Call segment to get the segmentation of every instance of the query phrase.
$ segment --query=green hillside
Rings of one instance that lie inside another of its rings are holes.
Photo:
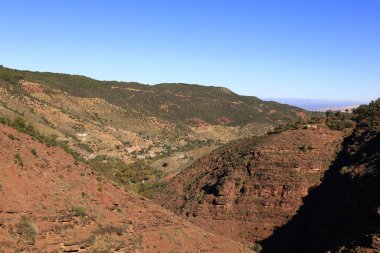
[[[0,79],[16,86],[19,80],[25,80],[39,83],[51,88],[58,89],[71,95],[76,97],[101,98],[112,104],[124,108],[129,108],[143,113],[149,116],[155,116],[173,122],[180,122],[196,118],[211,124],[221,124],[234,126],[243,125],[254,122],[274,124],[283,123],[288,123],[297,120],[300,112],[304,112],[304,110],[290,106],[273,102],[264,102],[256,97],[244,96],[240,96],[225,88],[219,87],[210,87],[198,85],[175,83],[164,83],[151,86],[133,82],[99,81],[83,76],[42,72],[21,71],[0,67]]]

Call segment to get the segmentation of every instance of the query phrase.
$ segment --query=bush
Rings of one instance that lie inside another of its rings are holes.
[[[23,161],[19,153],[18,152],[15,156],[16,163],[18,163],[22,168],[23,166]]]
[[[37,157],[37,153],[35,149],[32,149],[31,152],[35,157]]]
[[[82,206],[74,206],[73,209],[74,215],[77,216],[85,216],[87,215],[86,210],[86,208]]]
[[[234,178],[235,184],[236,187],[240,187],[242,185],[242,181],[244,181],[240,178]]]
[[[310,150],[312,149],[311,146],[308,145],[304,145],[300,147],[300,150],[305,153]]]
[[[362,105],[353,111],[355,115],[355,120],[359,123],[364,126],[380,126],[380,98],[376,99],[378,100],[372,101],[367,105]]]
[[[259,253],[263,252],[263,250],[262,246],[258,243],[253,243],[250,247],[251,250],[256,252]]]
[[[34,243],[36,239],[37,233],[37,229],[36,225],[29,220],[26,216],[22,216],[20,221],[18,224],[18,229],[20,230],[21,236],[25,241],[32,242]]]
[[[8,138],[12,140],[15,140],[15,138],[13,134],[8,134]]]

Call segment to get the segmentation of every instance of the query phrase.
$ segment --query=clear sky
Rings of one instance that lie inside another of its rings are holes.
[[[367,101],[380,96],[380,0],[233,0],[103,0],[14,0],[10,1],[0,0],[0,64],[11,68],[80,74],[103,80],[114,80],[135,81],[152,84],[163,82],[185,82],[228,87],[239,94],[263,97],[304,98]]]

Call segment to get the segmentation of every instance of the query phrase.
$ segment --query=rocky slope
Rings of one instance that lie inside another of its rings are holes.
[[[0,252],[248,252],[244,246],[225,238],[204,231],[163,209],[159,206],[144,198],[129,192],[125,192],[122,188],[92,171],[82,163],[75,165],[73,158],[58,147],[48,147],[9,127],[0,124]]]
[[[343,141],[343,148],[325,175],[321,184],[310,192],[308,196],[303,200],[303,204],[296,215],[287,224],[275,231],[273,235],[262,242],[265,252],[298,252],[302,253],[317,252],[380,252],[380,98],[366,106],[360,106],[355,112],[358,123],[352,134]]]
[[[215,151],[195,162],[167,183],[164,189],[153,197],[155,201],[192,222],[204,228],[243,242],[252,242],[264,239],[271,235],[275,229],[287,223],[296,213],[298,209],[302,204],[302,198],[306,196],[311,189],[319,184],[324,172],[328,169],[340,147],[344,132],[331,130],[324,126],[319,126],[315,129],[313,125],[311,128],[293,130],[258,138],[251,138],[235,142]]]

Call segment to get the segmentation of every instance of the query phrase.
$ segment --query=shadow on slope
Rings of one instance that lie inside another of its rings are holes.
[[[380,232],[380,218],[378,211],[380,204],[380,128],[358,128],[343,142],[343,148],[325,175],[321,185],[310,191],[309,195],[303,199],[304,204],[290,222],[275,231],[273,235],[261,242],[265,252],[295,252],[299,253],[306,252],[320,252],[333,251],[341,249],[353,249],[357,247],[372,248],[372,235]]]

